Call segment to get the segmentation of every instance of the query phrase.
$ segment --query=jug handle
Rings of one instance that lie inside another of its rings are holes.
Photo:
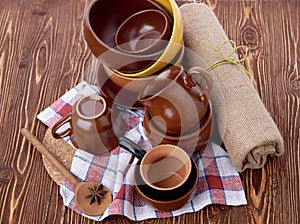
[[[204,79],[206,83],[206,88],[204,92],[208,97],[210,93],[212,88],[212,82],[213,82],[211,77],[209,73],[206,69],[199,67],[194,67],[190,69],[189,69],[186,76],[184,78],[184,82],[186,86],[190,88],[196,86],[194,85],[198,85],[200,86],[197,82],[197,81],[193,79],[192,74],[196,74],[203,78],[205,78]]]
[[[56,132],[61,126],[69,122],[70,124],[71,118],[71,113],[68,114],[68,115],[64,117],[60,120],[53,126],[51,132],[52,130],[52,136],[57,139],[63,138],[71,135],[72,131],[70,127],[69,127],[65,130],[59,133]]]

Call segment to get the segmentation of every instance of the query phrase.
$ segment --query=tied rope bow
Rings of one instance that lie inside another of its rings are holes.
[[[238,46],[237,45],[233,40],[226,40],[221,43],[218,47],[215,47],[206,41],[201,40],[197,40],[205,44],[217,53],[221,60],[218,61],[210,65],[207,69],[209,71],[213,69],[218,66],[225,64],[233,64],[238,66],[239,67],[250,77],[250,75],[248,71],[245,68],[242,63],[243,62],[245,61],[246,57],[248,54],[248,47],[244,45]],[[233,45],[233,49],[228,55],[224,55],[221,51],[221,50],[227,43],[231,43]],[[237,60],[236,60],[233,58],[234,54],[240,49],[244,49],[245,52],[242,58]]]

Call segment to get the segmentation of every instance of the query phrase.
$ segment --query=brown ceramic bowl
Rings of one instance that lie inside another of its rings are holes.
[[[154,208],[161,211],[173,211],[178,209],[184,206],[189,200],[193,198],[196,192],[196,188],[198,183],[198,168],[196,164],[193,159],[191,159],[192,167],[190,175],[187,182],[181,190],[174,194],[168,194],[168,198],[164,198],[161,192],[157,192],[144,183],[141,178],[139,166],[136,167],[135,172],[135,188],[137,193],[142,200]]]
[[[153,0],[152,3],[156,5],[160,5],[167,13],[171,15],[171,20],[173,25],[172,28],[172,33],[167,45],[166,46],[161,56],[151,66],[139,72],[131,73],[125,73],[120,71],[116,71],[121,75],[126,76],[139,77],[149,75],[154,73],[161,69],[161,68],[166,66],[167,62],[168,62],[172,61],[174,57],[180,49],[180,45],[184,44],[183,43],[183,23],[179,8],[175,0]]]
[[[99,66],[97,74],[97,84],[98,88],[103,96],[112,103],[117,105],[131,109],[143,109],[144,107],[137,99],[137,93],[120,87],[111,80],[106,72],[103,67],[103,64],[99,63]]]
[[[151,54],[155,52],[164,50],[164,49],[172,31],[170,22],[165,14],[159,10],[151,9],[140,11],[130,16],[121,24],[116,32],[115,37],[115,41],[117,48],[124,52],[131,54]]]
[[[124,0],[120,1],[114,0],[107,1],[103,0],[96,0],[91,3],[88,8],[85,17],[83,27],[84,37],[93,54],[97,57],[101,56],[101,60],[110,67],[124,72],[136,72],[144,69],[148,67],[152,64],[159,58],[161,52],[156,52],[150,55],[133,55],[117,50],[115,42],[115,34],[123,21],[133,14],[142,10],[149,9],[156,9],[155,5],[151,4],[151,1],[140,0],[138,1]]]
[[[118,86],[134,92],[139,93],[152,79],[156,77],[156,73],[152,75],[140,77],[132,77],[120,75],[119,73],[115,72],[111,69],[105,65],[103,63],[103,66],[104,70],[111,80]],[[172,64],[176,65],[180,65],[182,63],[184,56],[185,47],[183,46],[177,55],[174,59],[173,62],[171,62],[169,66]]]
[[[192,132],[181,136],[167,135],[166,133],[162,133],[153,123],[147,109],[145,109],[144,114],[144,120],[143,124],[147,135],[152,145],[155,146],[161,144],[171,144],[176,145],[184,149],[187,153],[191,155],[194,151],[203,150],[206,146],[209,140],[212,133],[213,121],[213,116],[211,103],[209,101],[209,107],[203,123],[199,125],[199,128]]]
[[[156,52],[148,55],[140,54],[138,55],[130,54],[117,50],[114,38],[117,30],[123,21],[134,13],[147,9],[160,9],[156,7],[157,3],[160,3],[160,0],[155,0],[156,4],[152,4],[152,1],[148,0],[124,0],[120,1],[114,0],[107,1],[103,0],[96,0],[91,3],[87,10],[84,21],[83,27],[84,37],[93,54],[98,57],[109,67],[115,70],[131,76],[143,76],[151,74],[159,70],[166,65],[165,61],[170,62],[176,55],[180,49],[172,45],[175,43],[182,44],[183,36],[183,26],[178,8],[173,0],[164,0],[163,5],[167,12],[171,15],[172,21],[172,33],[167,45],[166,49],[161,52]]]

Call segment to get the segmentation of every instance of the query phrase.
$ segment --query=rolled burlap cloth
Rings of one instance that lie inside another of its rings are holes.
[[[239,172],[241,172],[248,168],[252,169],[261,168],[266,162],[268,155],[281,155],[284,151],[282,137],[276,125],[265,107],[251,81],[247,75],[239,66],[232,64],[223,64],[212,69],[211,73],[213,77],[215,88],[220,88],[223,96],[219,97],[212,93],[211,99],[218,122],[222,119],[225,123],[225,128],[223,138],[224,145],[233,163]],[[188,62],[189,66],[208,66],[213,64],[220,60],[220,56],[207,44],[217,47],[224,43],[228,38],[213,11],[206,5],[202,3],[191,3],[185,4],[180,7],[184,25],[184,41],[187,48],[195,54],[188,55]],[[234,50],[232,45],[229,43],[222,47],[222,52],[225,56]],[[237,53],[233,58],[238,59]],[[224,103],[219,102],[223,97]]]

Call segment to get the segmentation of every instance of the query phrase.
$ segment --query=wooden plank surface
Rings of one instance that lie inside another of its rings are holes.
[[[58,187],[51,179],[43,167],[41,156],[20,134],[20,127],[26,127],[42,141],[47,128],[36,119],[37,114],[73,86],[81,80],[84,71],[94,59],[82,36],[82,23],[84,12],[91,0],[68,1],[64,0],[0,0],[0,223],[96,223],[77,214],[64,206]],[[300,79],[299,75],[300,53],[300,2],[296,0],[234,0],[230,1],[220,0],[204,1],[215,12],[229,37],[239,44],[247,45],[251,49],[245,65],[254,75],[257,90],[284,138],[286,152],[283,156],[269,159],[267,164],[262,169],[245,171],[241,175],[248,202],[247,206],[234,207],[222,206],[209,206],[196,213],[183,215],[173,218],[149,220],[140,223],[300,223],[300,142],[299,138],[300,120],[299,114],[300,100]],[[134,223],[123,217],[110,217],[102,223]],[[177,0],[181,4],[190,2]]]

